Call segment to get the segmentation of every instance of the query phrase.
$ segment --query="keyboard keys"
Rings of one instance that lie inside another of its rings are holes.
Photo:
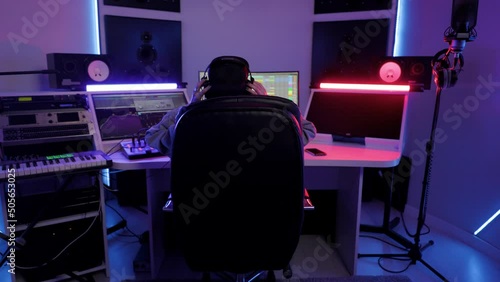
[[[14,161],[4,162],[0,162],[0,180],[7,179],[9,173],[9,169],[15,169],[16,177],[39,175],[52,173],[69,172],[83,169],[102,168],[106,168],[111,167],[111,159],[103,153],[99,151],[89,151],[91,152],[75,153],[72,156],[47,160],[47,159],[12,162]]]

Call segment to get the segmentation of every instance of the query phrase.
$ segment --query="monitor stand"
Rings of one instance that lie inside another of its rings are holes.
[[[365,138],[363,137],[356,137],[344,136],[340,135],[332,134],[332,139],[334,142],[338,142],[351,143],[365,145]]]

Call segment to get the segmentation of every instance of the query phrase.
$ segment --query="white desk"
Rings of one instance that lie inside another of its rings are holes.
[[[359,235],[362,186],[364,167],[392,167],[398,164],[402,155],[399,150],[381,147],[375,148],[370,148],[357,144],[333,143],[330,136],[318,136],[315,140],[306,146],[306,148],[317,148],[327,153],[327,156],[312,156],[304,153],[304,182],[306,188],[310,190],[338,190],[336,208],[336,242],[338,246],[337,250],[346,268],[352,275],[356,275],[358,248],[357,244]],[[140,160],[128,160],[118,151],[110,156],[113,160],[113,168],[123,170],[146,169],[147,185],[147,194],[149,221],[148,221],[150,245],[151,273],[152,277],[156,278],[163,261],[164,255],[163,243],[165,230],[161,215],[164,203],[162,195],[169,190],[170,175],[168,170],[170,166],[170,157],[158,157]]]
[[[377,148],[369,148],[359,144],[333,143],[330,136],[319,136],[304,148],[317,148],[325,152],[327,156],[314,156],[304,153],[304,186],[309,190],[337,190],[336,215],[335,237],[338,254],[350,274],[355,276],[357,267],[358,241],[359,236],[361,205],[364,167],[392,167],[398,165],[402,155],[400,151],[381,147]]]
[[[149,233],[149,247],[150,259],[151,275],[153,279],[157,277],[160,268],[163,262],[165,254],[164,242],[165,236],[165,226],[162,216],[162,208],[165,203],[164,194],[170,191],[170,174],[169,170],[170,166],[170,157],[158,157],[136,160],[128,160],[120,151],[109,155],[113,161],[112,169],[123,170],[135,170],[146,169],[147,202],[148,222],[147,222]]]

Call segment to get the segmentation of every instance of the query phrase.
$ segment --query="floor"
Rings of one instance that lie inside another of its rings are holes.
[[[427,226],[422,229],[429,234],[421,236],[421,243],[425,244],[431,240],[435,243],[423,251],[422,256],[423,263],[417,260],[414,265],[405,257],[379,259],[375,257],[365,257],[358,259],[357,275],[405,275],[415,282],[428,281],[442,281],[438,276],[429,270],[425,264],[434,268],[449,281],[457,282],[482,281],[498,281],[500,274],[500,250],[492,250],[484,247],[473,240],[468,241],[467,236],[457,236],[452,227],[441,224],[437,221],[429,220]],[[127,221],[127,227],[108,235],[108,242],[110,266],[110,277],[106,277],[102,272],[94,275],[95,282],[115,282],[136,280],[149,278],[149,272],[133,272],[133,262],[141,248],[141,244],[146,230],[145,221],[147,214],[140,208],[119,205],[116,198],[108,197],[106,204],[106,214],[108,227],[119,221],[123,216]],[[296,282],[302,278],[341,277],[348,276],[335,252],[334,243],[326,244],[329,240],[323,236],[312,234],[302,235],[298,248],[291,263]],[[400,250],[401,246],[383,234],[363,232],[359,242],[359,253],[366,254],[388,254],[393,253],[407,255],[408,251]],[[378,225],[382,223],[383,203],[377,200],[363,202],[361,221],[364,224]],[[180,278],[193,277],[183,264],[178,256],[172,255],[167,260],[161,274],[163,278]],[[407,207],[403,218],[409,232],[414,233],[417,212]],[[402,221],[393,230],[399,234],[406,234]],[[391,213],[393,217],[401,216],[394,208]],[[319,249],[323,249],[322,256],[318,256]],[[276,272],[277,278],[281,277],[281,272]]]
[[[358,259],[357,275],[383,275],[402,274],[407,276],[413,281],[443,281],[427,267],[426,263],[449,281],[458,282],[481,281],[497,281],[500,276],[500,250],[493,250],[474,242],[474,238],[467,242],[467,236],[453,236],[456,232],[446,225],[427,216],[427,225],[422,230],[429,233],[420,237],[422,245],[432,240],[434,244],[422,251],[422,261],[418,260],[413,264],[406,257],[399,257],[395,259],[371,257],[365,257]],[[109,235],[110,265],[111,273],[109,281],[118,281],[148,278],[148,273],[134,273],[132,266],[135,256],[140,248],[139,238],[146,228],[141,224],[147,215],[141,211],[131,207],[120,207],[115,200],[109,200],[108,205],[108,216],[110,225],[116,208],[130,223],[128,228]],[[348,276],[335,253],[333,244],[327,245],[328,238],[318,235],[303,235],[291,264],[295,278],[324,277],[337,277]],[[407,255],[408,251],[400,250],[401,246],[383,234],[363,232],[359,242],[359,253],[366,254],[388,254],[393,253]],[[367,202],[363,202],[361,220],[362,224],[381,225],[383,216],[383,203],[376,199]],[[405,234],[405,224],[410,234],[415,232],[416,226],[417,211],[407,207],[404,214],[404,224],[402,220],[393,230],[398,234]],[[183,277],[183,263],[175,256],[165,263],[173,267],[165,267],[161,277]],[[313,251],[323,247],[330,256],[325,257],[318,257]],[[393,209],[391,212],[392,218],[402,216],[399,212]],[[481,252],[483,246],[485,251]]]

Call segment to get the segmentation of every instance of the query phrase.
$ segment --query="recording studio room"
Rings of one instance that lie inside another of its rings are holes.
[[[500,3],[495,0],[410,1],[406,0],[292,0],[180,0],[156,1],[112,0],[22,0],[6,2],[0,12],[0,245],[0,281],[157,282],[198,281],[286,281],[345,282],[496,281],[500,275],[500,198],[499,158],[500,62],[496,24]]]

